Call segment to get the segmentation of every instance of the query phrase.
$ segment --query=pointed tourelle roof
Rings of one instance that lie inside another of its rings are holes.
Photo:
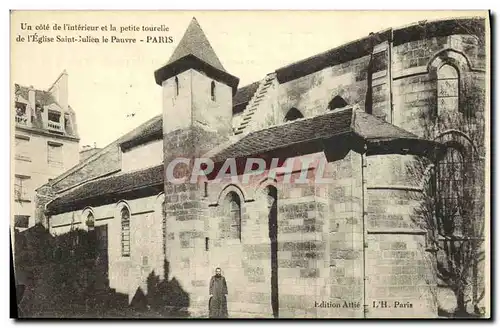
[[[159,69],[155,73],[155,77],[157,84],[161,85],[163,81],[190,68],[201,70],[211,77],[226,83],[232,87],[235,92],[239,79],[231,75],[226,71],[209,42],[197,20],[193,17],[187,29],[170,58],[166,65]]]
[[[193,17],[184,35],[174,51],[167,64],[170,64],[190,54],[194,56],[216,68],[225,72],[226,71],[218,58],[204,33],[197,20]]]

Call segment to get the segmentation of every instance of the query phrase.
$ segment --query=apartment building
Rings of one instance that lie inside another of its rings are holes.
[[[79,139],[75,113],[68,101],[68,73],[64,70],[47,91],[15,84],[14,109],[14,117],[15,121],[14,136],[15,140],[13,150],[14,164],[13,173],[14,182],[12,214],[14,228],[24,229],[35,225],[35,190],[55,177],[68,170],[79,162]]]

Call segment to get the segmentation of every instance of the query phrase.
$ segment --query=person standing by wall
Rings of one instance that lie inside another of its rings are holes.
[[[217,267],[215,271],[215,275],[211,277],[209,288],[210,299],[209,300],[209,318],[227,318],[228,316],[226,295],[228,294],[226,281],[221,272],[221,268]]]

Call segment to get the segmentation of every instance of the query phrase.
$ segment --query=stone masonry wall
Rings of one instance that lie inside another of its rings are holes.
[[[341,307],[328,309],[324,316],[337,318],[358,317],[363,317],[363,242],[362,203],[361,157],[358,153],[351,151],[342,160],[329,163],[326,175],[334,179],[334,183],[328,185],[329,210],[325,213],[329,222],[328,236],[329,244],[328,283],[330,290],[329,296],[331,301],[337,304],[341,304]],[[345,307],[346,302],[351,306]]]
[[[426,252],[426,234],[416,224],[415,210],[419,205],[419,200],[421,196],[420,181],[412,180],[416,177],[408,176],[405,166],[410,165],[414,157],[403,155],[376,155],[366,157],[367,165],[364,176],[366,183],[366,203],[365,207],[367,227],[366,263],[367,293],[368,317],[376,318],[387,317],[432,317],[437,315],[437,310],[435,302],[435,282],[432,278],[432,263],[430,254]]]
[[[188,183],[174,184],[165,179],[164,189],[165,193],[165,212],[166,232],[165,253],[169,268],[169,276],[177,281],[181,290],[189,295],[189,311],[194,315],[201,315],[200,311],[206,308],[208,303],[206,297],[208,293],[208,286],[201,282],[211,278],[207,269],[207,260],[204,253],[205,245],[205,227],[204,218],[207,214],[208,208],[202,199],[202,190],[197,183]],[[176,130],[164,134],[164,160],[166,171],[171,160],[178,157],[191,158],[204,153],[209,145],[203,140],[210,140],[209,136],[203,135],[203,130],[192,127]],[[183,177],[190,172],[189,165],[177,165],[173,174],[177,178]],[[180,304],[184,307],[188,307],[187,304]]]
[[[333,178],[334,184],[315,184],[316,169],[307,170],[307,183],[285,183],[283,174],[276,174],[277,182],[270,184],[276,186],[278,193],[278,225],[277,248],[279,317],[283,318],[292,317],[358,317],[362,315],[362,248],[360,219],[361,183],[360,175],[352,168],[361,166],[360,154],[350,153],[345,158],[326,165],[325,178]],[[200,200],[197,215],[192,214],[185,206],[193,203],[188,201],[188,192],[183,187],[175,186],[166,189],[167,212],[167,254],[172,273],[190,296],[190,312],[202,316],[207,315],[208,294],[208,282],[216,267],[221,267],[228,284],[228,309],[231,317],[272,317],[271,276],[271,243],[269,235],[269,211],[264,190],[268,182],[261,184],[236,185],[229,183],[209,184],[205,198],[199,190],[190,195],[200,195]],[[241,201],[241,239],[229,238],[227,232],[230,227],[225,209],[224,198],[230,192],[236,193]],[[340,304],[340,308],[329,308],[321,305],[323,301]],[[291,175],[291,182],[298,178],[302,171],[297,171]],[[324,154],[317,155],[324,159]]]
[[[163,242],[162,230],[161,197],[157,196],[127,200],[116,204],[110,204],[97,207],[91,209],[94,215],[96,226],[107,225],[108,247],[108,275],[110,286],[120,293],[128,294],[130,302],[140,287],[144,294],[148,294],[147,285],[147,276],[154,275],[164,279],[163,261],[164,257],[162,246]],[[50,233],[55,234],[62,234],[68,232],[71,228],[71,224],[73,220],[75,229],[87,229],[83,210],[55,215],[50,218]],[[130,257],[121,257],[121,220],[119,213],[123,205],[127,205],[131,212],[130,221]]]
[[[328,110],[328,103],[336,96],[340,96],[349,104],[357,104],[363,109],[365,105],[366,93],[368,85],[367,78],[368,65],[370,56],[366,56],[349,62],[326,68],[322,70],[283,84],[279,85],[277,93],[278,108],[282,111],[277,115],[275,124],[282,123],[286,114],[291,108],[297,108],[306,117],[312,117],[323,113]]]
[[[431,128],[437,107],[437,81],[431,65],[439,57],[442,63],[450,63],[459,70],[461,90],[460,110],[465,110],[465,107],[473,106],[472,110],[483,115],[484,101],[482,107],[480,102],[484,95],[484,79],[485,60],[484,39],[482,43],[477,37],[468,35],[451,35],[431,38],[404,43],[393,48],[393,88],[395,115],[395,124],[421,136],[427,136],[431,133],[427,130],[432,130],[431,136],[435,131]],[[442,131],[453,128],[462,130],[467,126],[457,122],[449,122],[441,128]],[[476,99],[464,100],[471,97]],[[476,128],[482,129],[482,125]]]

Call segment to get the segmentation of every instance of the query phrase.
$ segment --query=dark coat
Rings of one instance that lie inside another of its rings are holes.
[[[209,292],[212,296],[209,301],[209,318],[227,318],[228,316],[226,295],[228,294],[226,281],[223,276],[217,277],[213,275],[210,281]]]

